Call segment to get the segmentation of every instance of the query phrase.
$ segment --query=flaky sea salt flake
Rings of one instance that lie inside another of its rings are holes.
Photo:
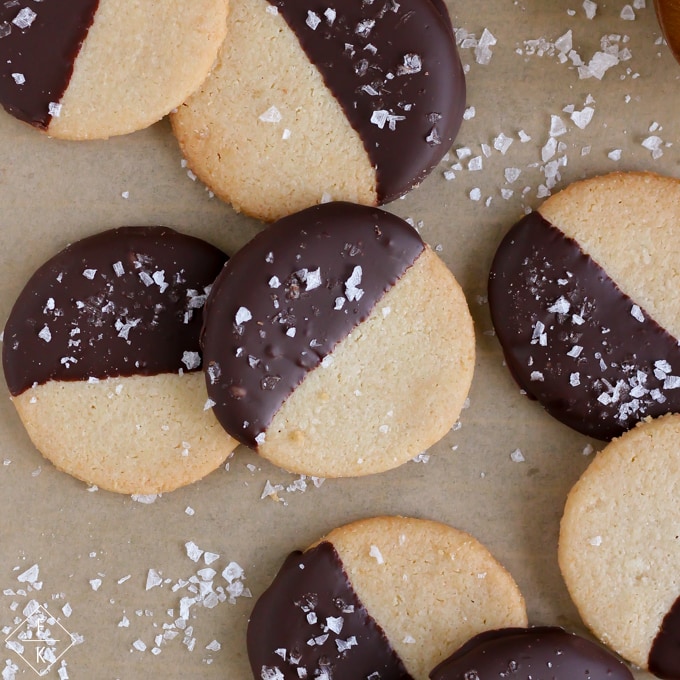
[[[631,309],[630,313],[637,321],[641,323],[645,321],[644,315],[641,309],[638,305],[634,304]]]
[[[252,320],[252,314],[248,308],[241,306],[237,311],[235,317],[235,322],[237,326],[239,326],[248,321]]]
[[[593,117],[594,113],[594,108],[590,107],[585,107],[580,111],[575,111],[571,113],[571,119],[578,128],[583,129],[590,123]]]
[[[307,13],[307,17],[305,22],[307,26],[314,30],[318,27],[321,22],[320,17],[313,11],[309,10]]]
[[[28,7],[24,7],[26,8],[21,9],[17,15],[12,21],[12,23],[21,29],[25,29],[30,27],[38,15],[33,10]]]
[[[369,556],[375,558],[378,564],[384,564],[384,559],[380,550],[376,545],[370,545]]]
[[[631,21],[636,19],[636,15],[632,6],[627,4],[621,10],[620,14],[620,18],[623,20]]]
[[[282,119],[282,115],[276,106],[272,106],[259,116],[259,120],[266,123],[270,123],[275,124],[279,123]]]

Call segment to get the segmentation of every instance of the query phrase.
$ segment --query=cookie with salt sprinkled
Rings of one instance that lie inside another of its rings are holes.
[[[288,557],[270,586],[259,598],[250,618],[247,634],[248,653],[254,677],[283,680],[315,677],[354,680],[358,678],[380,678],[384,680],[427,680],[429,672],[469,638],[488,629],[527,625],[524,599],[511,576],[481,543],[466,533],[435,521],[398,517],[376,517],[357,521],[336,529],[303,552],[294,552]]]
[[[633,675],[624,663],[598,644],[557,627],[535,627],[531,628],[508,628],[482,632],[467,642],[430,673],[431,680],[496,680],[508,677],[524,680],[549,676],[551,680],[573,680],[577,678],[587,678],[591,680],[633,680]]]
[[[45,263],[31,277],[15,303],[5,326],[2,358],[5,377],[14,404],[35,446],[58,468],[86,482],[111,491],[134,494],[161,493],[198,480],[219,466],[238,443],[226,435],[208,407],[199,344],[203,305],[210,286],[228,258],[223,252],[202,240],[162,227],[126,227],[103,232],[72,244]]]
[[[680,678],[680,586],[677,575],[680,568],[680,505],[677,490],[680,479],[680,415],[671,414],[643,422],[610,443],[598,454],[569,493],[561,522],[558,554],[560,568],[569,592],[585,623],[599,639],[632,663],[662,678]]]
[[[26,0],[22,2],[4,2],[0,7],[0,102],[6,110],[19,119],[47,132],[50,136],[68,139],[97,139],[133,132],[156,122],[187,98],[207,76],[226,34],[227,0],[157,0],[150,2],[135,0],[80,0],[58,1]]]
[[[232,257],[216,281],[206,304],[202,344],[207,386],[215,414],[230,435],[279,466],[293,472],[323,477],[359,476],[388,470],[408,461],[442,438],[457,420],[470,386],[474,365],[474,332],[464,293],[447,267],[405,220],[375,208],[340,202],[311,207],[268,226]]]
[[[465,80],[446,6],[441,0],[380,0],[376,2],[349,0],[337,6],[306,0],[232,0],[229,21],[229,37],[209,78],[171,117],[174,131],[191,169],[220,197],[233,204],[237,210],[270,221],[326,200],[343,200],[379,206],[402,195],[425,177],[450,148],[462,120],[465,103]]]
[[[522,389],[559,420],[582,433],[608,441],[644,418],[680,411],[680,299],[673,293],[677,285],[680,244],[674,236],[680,216],[680,180],[650,173],[618,172],[577,182],[551,197],[513,227],[503,239],[494,258],[489,279],[489,303],[495,330],[510,370]]]

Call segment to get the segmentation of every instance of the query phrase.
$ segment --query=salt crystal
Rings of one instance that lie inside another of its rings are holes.
[[[21,9],[17,15],[12,21],[12,23],[21,29],[25,29],[31,26],[37,16],[37,15],[34,11],[27,7]]]
[[[477,156],[470,159],[468,163],[468,171],[477,171],[482,170],[483,166],[483,161],[481,156]]]
[[[312,30],[316,30],[321,21],[320,17],[313,11],[309,10],[307,14],[306,23],[307,27],[308,25]]]
[[[279,123],[282,119],[282,115],[276,106],[272,106],[259,116],[259,120],[266,123],[270,123],[275,124]]]
[[[591,0],[584,0],[583,6],[587,19],[591,20],[595,17],[597,9],[597,3]]]
[[[95,269],[87,269],[83,270],[82,275],[86,278],[90,280],[93,280],[96,274],[97,270]]]
[[[384,559],[379,548],[375,545],[370,545],[369,555],[376,560],[378,564],[384,564]]]
[[[252,319],[252,315],[250,311],[246,307],[240,306],[235,316],[235,321],[236,325],[240,325]]]
[[[490,61],[492,57],[492,52],[490,48],[497,43],[497,40],[489,30],[485,28],[474,50],[476,63],[483,65],[487,65]]]
[[[567,130],[566,126],[563,121],[558,115],[551,115],[550,136],[555,137],[565,134]]]
[[[189,541],[185,543],[186,554],[193,562],[197,562],[201,557],[203,555],[204,551],[197,546],[193,541]]]
[[[199,353],[195,352],[185,351],[183,353],[181,361],[186,366],[187,370],[191,370],[199,368],[201,364],[201,357]]]
[[[634,304],[631,309],[631,316],[641,323],[645,321],[644,315],[641,309],[638,305]]]
[[[620,18],[623,20],[629,20],[627,21],[635,20],[636,16],[633,8],[629,5],[624,5],[620,13]]]
[[[521,450],[518,448],[511,452],[510,457],[513,462],[517,463],[524,462],[525,458]]]
[[[500,133],[493,141],[493,145],[496,150],[500,151],[502,155],[506,155],[505,154],[513,142],[514,140],[503,133]]]
[[[13,79],[17,85],[21,85],[25,83],[26,81],[24,74],[20,73],[12,73],[11,75]]]
[[[583,111],[574,111],[571,115],[571,119],[578,128],[583,129],[591,122],[594,114],[594,109],[591,107],[584,107]]]
[[[159,573],[154,569],[149,569],[147,576],[147,579],[145,589],[147,591],[162,584],[163,580]]]

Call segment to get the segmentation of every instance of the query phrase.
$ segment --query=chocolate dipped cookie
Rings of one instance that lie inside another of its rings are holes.
[[[680,503],[677,490],[680,479],[680,415],[668,415],[643,422],[610,443],[598,454],[569,493],[561,522],[558,554],[560,568],[569,592],[585,623],[599,639],[634,664],[662,678],[680,678],[680,584],[677,579],[680,566]]]
[[[680,216],[680,181],[650,173],[619,172],[574,183],[553,196],[515,225],[503,239],[494,258],[489,279],[489,301],[494,327],[510,370],[522,389],[560,421],[583,433],[606,441],[620,434],[642,419],[680,410],[680,299],[675,293],[680,244],[674,236]]]
[[[203,304],[212,282],[224,265],[227,255],[206,242],[163,227],[126,227],[103,232],[72,244],[35,271],[15,303],[5,326],[2,358],[6,381],[14,404],[35,446],[58,468],[90,484],[116,492],[146,494],[164,492],[199,479],[218,467],[238,443],[226,435],[208,408],[199,344]]]
[[[515,680],[531,680],[545,678],[552,680],[575,680],[582,677],[591,680],[633,680],[633,675],[626,665],[605,649],[588,640],[557,627],[536,627],[532,628],[507,628],[482,632],[471,639],[433,670],[430,674],[431,680],[496,680],[509,677]]]
[[[6,2],[0,6],[0,103],[9,113],[54,137],[69,139],[105,138],[142,129],[157,121],[186,99],[207,76],[226,33],[227,0],[155,0],[151,2],[136,0],[26,0],[20,3]]]
[[[493,628],[527,625],[524,601],[513,579],[481,543],[466,533],[437,522],[399,517],[378,517],[358,521],[336,529],[304,552],[294,552],[288,557],[270,586],[259,598],[250,617],[247,634],[248,653],[254,677],[281,680],[308,678],[407,680],[427,680],[429,671],[472,636]]]
[[[384,471],[406,462],[442,438],[458,418],[471,382],[474,365],[474,332],[463,290],[442,261],[404,220],[378,209],[346,203],[329,203],[307,209],[270,225],[232,257],[216,281],[207,302],[202,342],[207,388],[217,418],[231,436],[288,471],[324,477],[358,476]]]
[[[376,2],[349,0],[333,8],[326,4],[293,0],[232,0],[229,21],[229,37],[208,80],[171,116],[174,132],[191,169],[219,196],[247,214],[271,221],[326,200],[345,200],[367,205],[381,205],[399,197],[423,179],[450,148],[462,120],[465,103],[465,81],[447,9],[441,0],[380,0]]]

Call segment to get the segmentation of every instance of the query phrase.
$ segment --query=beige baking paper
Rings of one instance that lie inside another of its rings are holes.
[[[452,151],[419,188],[386,208],[415,222],[424,238],[438,251],[465,289],[476,325],[478,358],[468,406],[454,429],[420,460],[388,473],[360,479],[328,480],[319,485],[282,471],[240,447],[225,467],[198,483],[154,499],[135,499],[93,489],[54,469],[32,446],[7,395],[0,407],[0,637],[4,642],[34,600],[60,621],[64,644],[74,643],[48,671],[47,677],[81,679],[187,678],[245,680],[251,677],[245,649],[245,630],[250,609],[289,551],[305,547],[334,527],[369,515],[398,514],[437,519],[474,534],[510,570],[523,592],[532,624],[559,624],[579,633],[585,630],[561,580],[556,557],[558,525],[567,491],[592,459],[593,442],[554,421],[520,393],[503,364],[486,303],[486,279],[494,248],[511,225],[545,196],[582,177],[621,168],[678,174],[680,68],[661,39],[651,0],[583,2],[579,0],[448,0],[468,83],[467,115]],[[52,140],[1,112],[0,119],[0,321],[3,326],[14,300],[34,269],[69,242],[109,227],[165,224],[202,237],[232,253],[263,227],[217,200],[187,172],[166,120],[136,134],[101,142],[68,143]],[[31,678],[36,672],[12,647],[1,645],[0,677]],[[188,612],[184,630],[175,622]],[[54,422],[55,433],[69,422]]]

